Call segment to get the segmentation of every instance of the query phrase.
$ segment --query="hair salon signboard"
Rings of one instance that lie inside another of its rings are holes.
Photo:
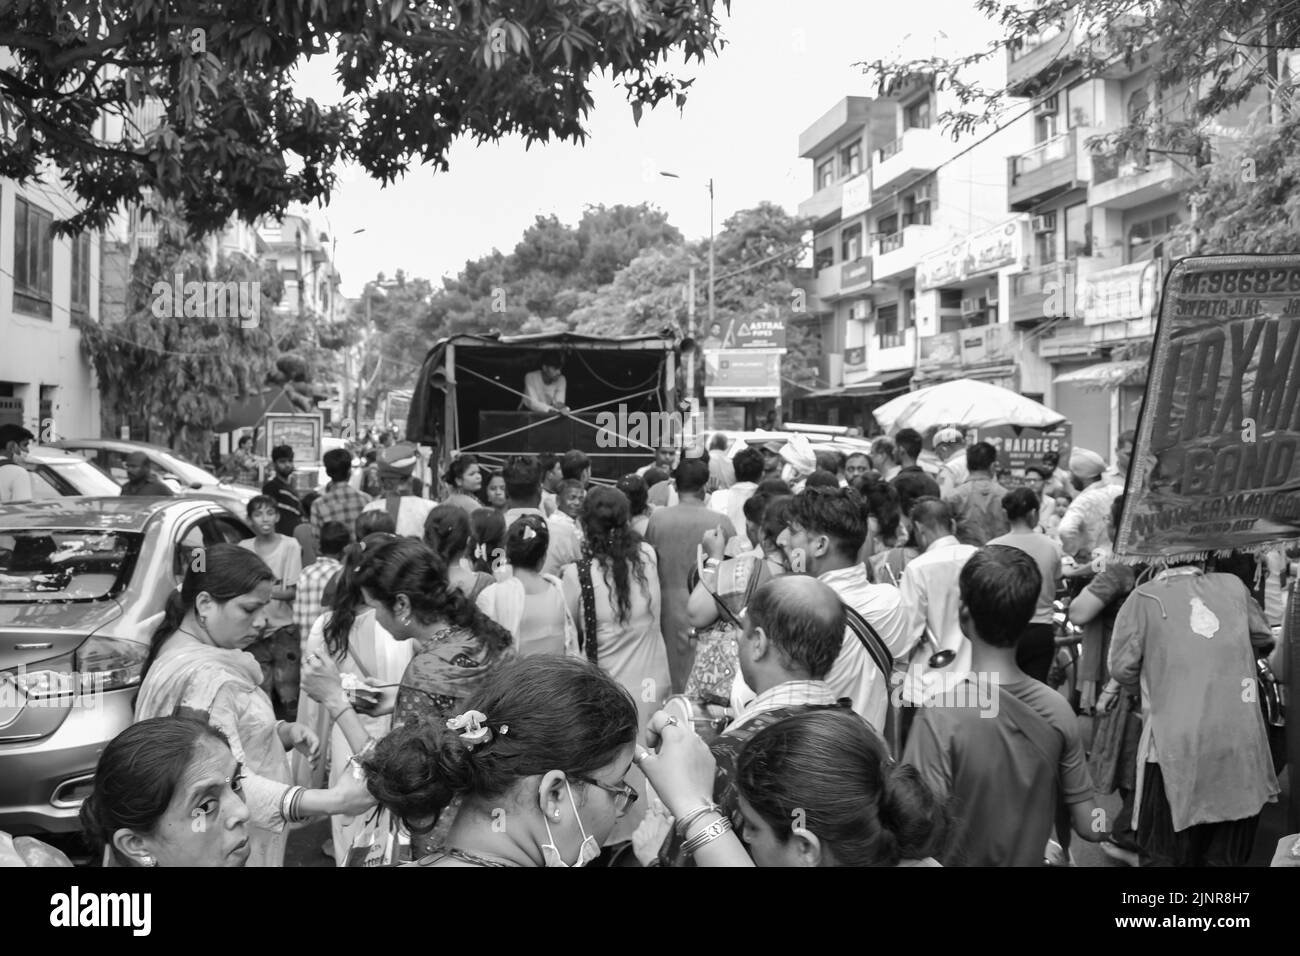
[[[1238,256],[1199,257],[1181,260],[1166,277],[1129,481],[1129,491],[1115,550],[1126,561],[1165,561],[1232,549],[1257,550],[1300,537],[1300,256]]]

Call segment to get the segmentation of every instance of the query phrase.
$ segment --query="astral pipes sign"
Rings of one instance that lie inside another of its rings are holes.
[[[1141,561],[1199,556],[1219,549],[1255,550],[1300,537],[1300,256],[1215,256],[1181,260],[1171,271],[1162,295],[1149,377],[1140,415],[1129,492],[1116,546],[1119,556]]]

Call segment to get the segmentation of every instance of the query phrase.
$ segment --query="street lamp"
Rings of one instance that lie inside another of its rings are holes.
[[[714,225],[714,181],[711,176],[707,182],[709,197],[708,291],[707,308],[707,328],[711,330],[715,320],[715,258]],[[695,399],[694,377],[695,357],[692,353],[687,364],[687,390],[693,403]],[[694,343],[696,335],[694,319],[693,296],[694,285],[692,277],[691,287],[692,305],[688,312],[689,319],[688,336]],[[663,171],[659,174],[665,178],[679,179],[683,178],[676,173]],[[705,426],[712,429],[712,408],[710,402],[710,412]],[[698,404],[693,404],[692,408],[697,408]]]

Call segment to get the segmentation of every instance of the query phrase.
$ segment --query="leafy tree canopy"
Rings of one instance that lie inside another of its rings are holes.
[[[676,78],[666,63],[673,54],[701,62],[720,48],[716,0],[457,0],[439,3],[403,0],[199,0],[181,5],[163,0],[21,0],[0,5],[0,45],[16,57],[0,61],[0,175],[26,182],[54,163],[83,208],[56,227],[71,233],[105,225],[124,202],[136,202],[146,190],[183,207],[193,237],[219,230],[233,217],[281,216],[292,201],[328,201],[339,162],[354,162],[387,185],[419,162],[446,171],[449,146],[463,134],[482,144],[512,133],[532,142],[584,141],[593,74],[621,81],[638,122],[643,108],[669,99],[681,108],[692,80]],[[294,93],[293,67],[310,55],[334,55],[345,101],[326,107]],[[147,104],[161,105],[161,125],[139,124]],[[101,118],[121,119],[121,134],[100,138]]]

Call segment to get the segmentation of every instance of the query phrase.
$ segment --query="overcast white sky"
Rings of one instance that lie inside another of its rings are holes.
[[[584,205],[649,202],[667,211],[671,220],[689,239],[708,235],[707,179],[714,176],[718,225],[735,211],[770,199],[792,212],[812,192],[811,162],[797,157],[797,135],[845,95],[871,95],[867,78],[849,64],[905,50],[915,56],[950,49],[954,40],[969,49],[997,36],[997,30],[974,10],[972,0],[912,0],[885,4],[876,0],[734,0],[731,15],[722,20],[727,45],[716,59],[676,70],[680,76],[697,76],[683,113],[666,104],[644,114],[638,128],[622,91],[612,82],[594,87],[587,145],[553,144],[526,150],[518,138],[479,148],[466,139],[452,147],[446,174],[419,166],[387,189],[360,173],[346,173],[320,223],[338,237],[337,256],[345,295],[354,296],[379,270],[437,279],[496,247],[508,253],[536,215],[554,213],[569,224],[577,221]],[[339,100],[332,62],[319,56],[300,70],[299,91],[326,103]],[[658,171],[678,172],[680,180],[662,178]]]

